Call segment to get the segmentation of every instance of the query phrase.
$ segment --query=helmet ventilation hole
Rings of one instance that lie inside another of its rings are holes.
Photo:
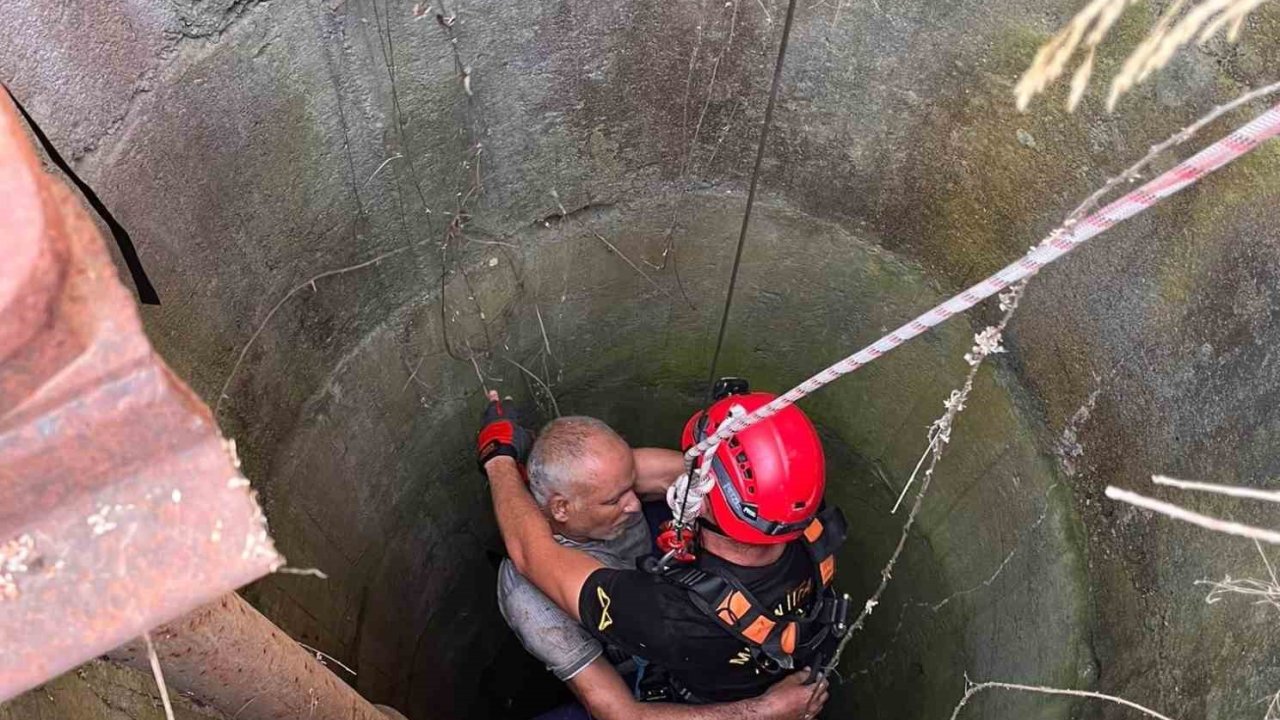
[[[804,501],[798,501],[793,504],[793,510],[800,510],[804,508],[806,504]]]

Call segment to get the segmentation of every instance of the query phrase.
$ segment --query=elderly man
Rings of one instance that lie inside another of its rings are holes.
[[[527,473],[529,489],[557,543],[588,554],[605,567],[628,570],[651,551],[650,534],[641,511],[641,500],[661,498],[683,468],[682,455],[676,451],[652,448],[633,449],[606,424],[590,417],[565,417],[546,425],[528,455]],[[779,681],[760,696],[728,703],[689,705],[638,701],[598,640],[521,575],[512,560],[505,560],[500,569],[498,596],[502,613],[525,647],[571,688],[583,705],[577,717],[614,718],[713,720],[720,718],[772,718],[792,720],[813,712],[815,705],[806,706],[813,694],[813,686],[803,685],[806,673],[795,673]],[[528,439],[505,404],[491,394],[490,421],[480,438],[482,469],[487,461],[505,454],[519,463],[528,448]],[[818,707],[826,698],[826,686],[821,687]]]

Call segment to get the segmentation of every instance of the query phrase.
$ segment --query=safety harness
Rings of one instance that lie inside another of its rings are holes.
[[[848,596],[836,593],[831,586],[836,567],[836,553],[847,536],[847,522],[839,507],[832,506],[822,510],[806,527],[801,540],[812,562],[814,594],[808,604],[779,616],[753,596],[741,581],[730,573],[689,565],[676,565],[660,573],[663,579],[687,590],[693,604],[727,632],[744,643],[757,667],[770,674],[794,669],[796,655],[814,656],[829,638],[840,638],[847,629]],[[801,635],[807,635],[807,640],[799,644]]]

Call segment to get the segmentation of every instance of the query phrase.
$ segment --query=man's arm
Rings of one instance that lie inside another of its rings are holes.
[[[556,542],[549,524],[526,487],[515,460],[505,456],[495,456],[483,466],[489,480],[496,519],[508,554],[518,571],[575,620],[579,619],[579,595],[588,575],[605,566],[586,553],[565,547]]]
[[[827,700],[828,692],[826,681],[822,681],[815,699],[813,685],[803,685],[809,671],[796,672],[777,683],[761,696],[736,702],[705,705],[684,705],[672,703],[645,703],[637,701],[615,669],[603,658],[598,658],[570,680],[568,684],[592,716],[600,720],[742,720],[746,718],[764,720],[807,720],[816,716]]]
[[[655,500],[665,498],[666,492],[680,474],[684,472],[684,463],[683,454],[674,450],[658,448],[635,448],[633,452],[637,478],[634,490],[642,500]]]

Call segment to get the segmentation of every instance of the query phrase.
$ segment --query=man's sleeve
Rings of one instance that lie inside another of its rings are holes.
[[[499,607],[506,621],[528,652],[541,661],[560,681],[569,681],[603,653],[603,646],[576,621],[567,615],[529,581],[518,573],[509,559],[503,561],[499,570],[498,597]]]
[[[666,665],[676,660],[672,655],[678,644],[671,642],[672,624],[665,611],[672,601],[671,595],[682,591],[647,573],[637,570],[600,569],[590,575],[584,585],[579,598],[579,609],[582,625],[603,642],[620,648],[626,652]]]

